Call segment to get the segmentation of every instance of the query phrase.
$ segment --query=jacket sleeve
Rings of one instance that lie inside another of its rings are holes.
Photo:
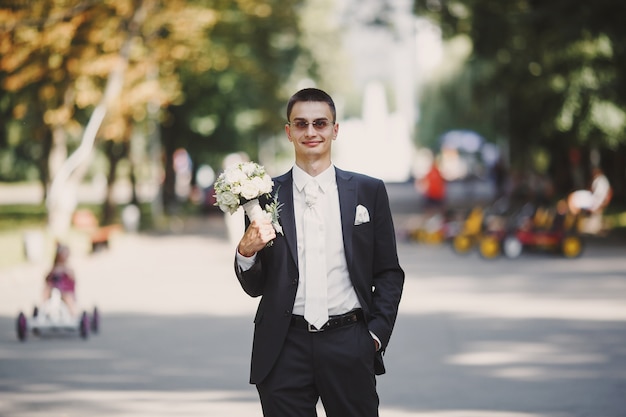
[[[239,265],[239,264],[235,255],[234,267],[237,278],[241,286],[246,293],[252,297],[257,297],[262,295],[262,291],[264,287],[264,272],[262,258],[260,252],[256,257],[254,265],[250,269],[243,271]]]
[[[399,263],[397,253],[395,231],[386,190],[381,180],[377,188],[375,200],[374,233],[374,250],[372,262],[372,276],[373,282],[371,307],[369,325],[370,330],[380,338],[382,345],[381,349],[383,352],[389,342],[396,319],[403,288],[405,274]]]

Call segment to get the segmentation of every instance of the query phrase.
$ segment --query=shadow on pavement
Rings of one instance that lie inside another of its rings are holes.
[[[0,317],[1,336],[0,341],[0,391],[13,392],[30,389],[29,385],[51,384],[61,389],[116,390],[162,390],[166,391],[211,390],[237,390],[247,386],[250,345],[248,338],[252,331],[251,319],[230,317],[218,318],[200,315],[165,316],[132,314],[116,314],[108,315],[103,312],[100,334],[91,334],[87,340],[69,336],[57,337],[37,337],[30,334],[27,342],[19,343],[14,332],[15,318]]]
[[[533,413],[527,415],[574,416],[623,416],[626,409],[626,351],[623,343],[626,338],[626,330],[621,321],[588,321],[541,319],[503,319],[483,318],[466,314],[429,314],[425,315],[404,315],[399,317],[393,339],[386,356],[388,374],[380,379],[379,387],[383,404],[413,412],[430,410],[438,415],[491,415],[497,412],[520,413]]]
[[[621,322],[542,319],[494,319],[462,314],[404,314],[399,317],[393,340],[386,357],[388,374],[379,378],[381,410],[389,410],[382,415],[454,415],[463,410],[483,411],[483,415],[514,415],[494,413],[503,412],[542,416],[602,415],[608,417],[624,416],[626,380],[626,331]],[[211,402],[248,403],[251,408],[258,409],[255,389],[247,384],[252,323],[250,317],[218,317],[207,315],[172,315],[103,314],[102,332],[84,341],[78,338],[31,338],[25,343],[18,342],[14,333],[14,319],[0,316],[0,391],[13,398],[11,415],[50,415],[71,409],[78,413],[83,408],[86,415],[129,412],[128,407],[142,401],[170,406],[174,403],[203,405]],[[56,394],[84,392],[93,397],[77,403],[75,398],[53,402],[48,399]],[[108,403],[106,393],[115,392],[114,399],[120,401],[120,392],[126,392],[123,403]],[[43,400],[31,396],[37,393],[48,394]],[[177,415],[197,415],[180,411]]]

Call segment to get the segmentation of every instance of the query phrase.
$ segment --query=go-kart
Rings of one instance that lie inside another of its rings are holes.
[[[43,302],[40,307],[35,307],[31,318],[27,318],[23,312],[20,312],[17,318],[16,326],[17,336],[20,341],[26,341],[29,333],[40,337],[79,334],[81,338],[87,339],[90,333],[98,333],[100,325],[100,319],[98,310],[95,306],[91,318],[85,310],[77,316],[72,315],[66,303],[63,300],[59,288],[52,288],[50,298]]]
[[[578,234],[559,231],[553,231],[519,230],[506,236],[502,242],[502,252],[509,258],[516,258],[520,256],[524,248],[531,248],[559,252],[566,258],[577,258],[583,253],[583,243],[582,239]]]
[[[452,239],[452,247],[455,252],[459,254],[465,254],[469,252],[475,244],[479,241],[483,231],[483,225],[484,211],[482,207],[475,207],[470,212],[464,222],[459,233],[456,234]]]
[[[410,237],[413,241],[430,244],[440,244],[450,237],[451,230],[454,226],[454,223],[448,222],[442,214],[435,214],[427,219],[420,225],[416,228],[410,231]]]
[[[510,208],[508,200],[504,199],[499,199],[492,206],[485,209],[479,206],[475,207],[470,211],[465,220],[459,233],[452,238],[452,247],[455,253],[463,255],[468,253],[477,245],[480,256],[486,259],[491,259],[497,257],[500,253],[500,240],[505,230],[505,215]]]
[[[516,258],[520,256],[524,249],[536,249],[561,253],[565,258],[577,258],[582,254],[584,247],[583,240],[577,229],[578,216],[573,216],[561,207],[557,207],[557,211],[537,209],[531,217],[527,217],[515,228],[511,230],[502,238],[501,245],[503,254],[509,258]]]

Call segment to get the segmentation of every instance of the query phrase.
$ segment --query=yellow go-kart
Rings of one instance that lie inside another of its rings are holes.
[[[480,240],[482,236],[482,229],[484,213],[483,209],[480,207],[475,207],[469,214],[463,225],[462,229],[452,240],[452,249],[458,254],[467,254]]]
[[[447,225],[442,214],[436,214],[425,221],[424,224],[411,231],[410,234],[411,239],[418,242],[429,244],[441,244],[447,239]]]
[[[478,248],[480,256],[485,259],[493,259],[497,257],[501,254],[501,239],[499,234],[493,233],[491,234],[487,234],[482,237],[479,242],[479,248]]]

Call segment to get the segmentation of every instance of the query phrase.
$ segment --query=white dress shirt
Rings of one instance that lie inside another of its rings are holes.
[[[332,165],[314,178],[322,189],[317,201],[323,218],[326,219],[325,236],[326,261],[328,292],[328,312],[330,316],[343,314],[360,306],[348,272],[344,249],[339,200],[334,166]],[[294,211],[296,222],[297,245],[299,272],[300,278],[293,310],[293,314],[304,315],[305,286],[304,259],[303,217],[306,207],[304,189],[305,185],[313,178],[297,166],[293,167],[293,181]]]

